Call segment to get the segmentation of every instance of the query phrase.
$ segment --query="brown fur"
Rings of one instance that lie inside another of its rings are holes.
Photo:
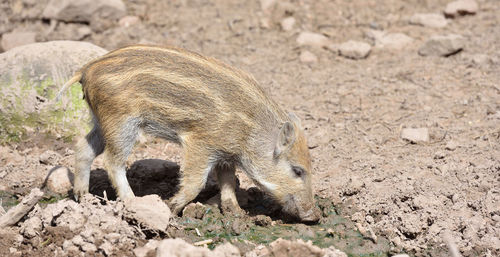
[[[170,201],[175,213],[179,212],[185,204],[194,199],[205,184],[209,172],[215,170],[218,174],[224,208],[240,210],[234,192],[234,169],[239,166],[258,185],[270,193],[283,205],[285,210],[303,220],[318,220],[318,213],[315,208],[311,186],[311,161],[303,131],[297,118],[287,114],[262,90],[251,76],[244,72],[228,66],[217,60],[177,48],[136,45],[116,50],[85,65],[70,81],[81,81],[85,98],[94,117],[94,129],[77,144],[75,180],[75,195],[80,195],[88,192],[88,174],[93,159],[104,151],[106,168],[119,196],[125,198],[134,197],[125,176],[125,162],[131,151],[140,130],[181,144],[184,150],[180,191]],[[291,165],[301,167],[305,172],[302,177],[296,177]]]

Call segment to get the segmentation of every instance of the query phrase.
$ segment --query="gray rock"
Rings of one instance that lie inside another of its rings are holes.
[[[86,63],[91,60],[106,53],[105,49],[86,42],[66,41],[51,41],[20,46],[0,54],[0,89],[3,95],[0,104],[0,110],[4,110],[2,114],[8,119],[12,116],[25,117],[32,115],[41,121],[29,122],[35,125],[34,129],[40,133],[46,132],[53,133],[53,129],[57,124],[59,136],[71,136],[86,129],[88,119],[88,112],[80,87],[67,90],[60,102],[54,104],[53,100],[61,85]]]
[[[451,34],[443,36],[441,35],[431,37],[430,39],[426,41],[422,47],[418,51],[418,53],[423,56],[449,56],[459,52],[463,49],[465,44],[465,40],[462,36],[454,34]]]
[[[325,47],[330,44],[329,39],[325,36],[321,34],[309,32],[301,32],[297,38],[296,42],[301,46],[310,46],[320,48]]]
[[[1,48],[5,51],[7,51],[13,48],[24,45],[31,44],[36,42],[36,33],[34,32],[9,32],[11,33],[6,33],[2,35],[1,44]]]
[[[56,163],[61,157],[58,153],[50,150],[47,150],[40,155],[39,158],[40,163],[48,165],[55,165]]]
[[[478,12],[479,7],[476,1],[472,0],[459,0],[448,3],[444,11],[444,14],[448,17],[456,17],[462,15],[474,14]]]
[[[405,34],[401,33],[388,33],[380,31],[375,30],[371,30],[366,33],[366,34],[368,38],[370,38],[375,41],[375,45],[378,49],[379,48],[398,49],[397,50],[401,49],[405,47],[413,42],[413,38],[410,37]]]
[[[445,150],[452,151],[454,151],[458,146],[457,142],[453,140],[449,140],[451,141],[448,141],[445,147]]]
[[[124,216],[129,219],[135,220],[144,227],[148,229],[165,232],[169,224],[171,213],[170,209],[161,199],[158,195],[148,195],[141,197],[135,197],[126,201],[125,202],[125,207]]]
[[[232,257],[241,256],[240,252],[238,248],[229,243],[226,243],[218,246],[212,251],[207,248],[193,246],[182,239],[178,238],[174,239],[165,239],[161,241],[158,245],[156,249],[156,257],[168,257],[172,256],[187,257],[195,256],[214,257]]]
[[[426,142],[430,141],[429,140],[429,135],[428,128],[406,128],[401,131],[401,138],[405,140],[407,140],[413,143]]]
[[[134,25],[140,23],[140,18],[137,16],[125,16],[121,18],[118,23],[119,23],[120,26],[125,27],[129,27]]]
[[[341,44],[339,47],[339,54],[342,56],[352,59],[363,59],[367,57],[371,51],[371,47],[369,44],[362,42],[351,40]]]
[[[445,17],[441,14],[435,13],[419,13],[410,17],[410,21],[409,19],[410,24],[423,26],[426,27],[441,28],[446,26],[448,22]]]
[[[309,51],[305,50],[301,52],[299,58],[302,63],[314,63],[318,61],[318,58],[312,53]]]
[[[49,190],[60,194],[65,194],[72,189],[73,175],[68,168],[60,166],[54,168],[50,170],[46,179],[46,184]]]
[[[120,0],[108,0],[104,1],[96,0],[81,0],[77,1],[69,0],[50,0],[43,12],[43,17],[49,19],[55,19],[70,22],[88,22],[92,23],[96,20],[104,19],[111,20],[116,20],[122,17],[126,14],[126,5]]]
[[[293,17],[286,17],[288,18],[284,18],[280,23],[281,27],[283,31],[291,31],[293,29],[296,22],[295,18]]]

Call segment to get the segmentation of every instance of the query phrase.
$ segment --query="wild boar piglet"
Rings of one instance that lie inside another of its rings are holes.
[[[97,155],[104,154],[104,163],[110,179],[119,197],[123,199],[134,197],[126,177],[126,161],[132,150],[139,132],[170,140],[181,145],[183,150],[179,191],[168,201],[174,213],[179,213],[185,205],[194,199],[203,188],[211,171],[216,173],[221,192],[221,204],[224,211],[241,211],[235,195],[235,170],[238,166],[257,185],[276,199],[282,206],[285,212],[303,221],[318,221],[320,212],[315,205],[311,184],[312,176],[311,158],[304,133],[299,120],[295,115],[286,113],[265,93],[252,76],[212,58],[206,57],[193,52],[173,47],[135,45],[113,51],[85,65],[64,85],[60,92],[75,82],[80,82],[93,119],[93,129],[76,144],[76,157],[74,191],[76,198],[89,192],[90,166]]]

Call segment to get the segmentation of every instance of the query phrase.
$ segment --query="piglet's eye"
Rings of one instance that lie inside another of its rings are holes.
[[[295,166],[292,166],[292,169],[294,173],[297,177],[301,177],[302,178],[305,174],[305,170],[303,168]]]

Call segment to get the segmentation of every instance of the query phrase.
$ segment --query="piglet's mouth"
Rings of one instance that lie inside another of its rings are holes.
[[[307,208],[307,210],[304,210],[295,196],[290,194],[285,197],[285,199],[283,207],[283,211],[286,215],[288,219],[299,221],[305,223],[317,223],[321,216],[319,211],[313,204],[311,208]]]

